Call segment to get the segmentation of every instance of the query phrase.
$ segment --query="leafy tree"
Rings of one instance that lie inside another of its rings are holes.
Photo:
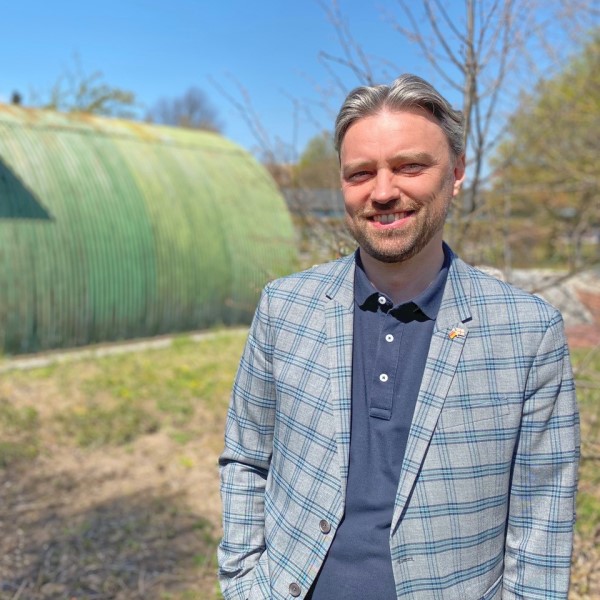
[[[164,98],[159,100],[147,114],[146,120],[162,124],[194,129],[198,129],[218,132],[222,132],[223,126],[218,117],[217,111],[211,103],[204,91],[196,87],[190,87],[182,96],[175,98]]]
[[[59,77],[47,95],[41,95],[35,92],[32,93],[30,104],[41,108],[67,112],[78,112],[127,118],[133,118],[135,114],[136,101],[135,96],[132,92],[107,84],[101,71],[95,71],[90,74],[86,74],[83,69],[79,58],[76,54],[73,59],[73,66],[66,69]]]
[[[571,268],[580,267],[583,261],[582,244],[585,235],[594,227],[600,227],[600,176],[598,170],[598,158],[600,151],[600,31],[598,30],[581,52],[557,76],[540,82],[532,93],[522,97],[520,107],[511,119],[509,127],[510,135],[499,148],[494,162],[498,174],[496,186],[511,201],[511,212],[529,216],[536,224],[546,226],[551,234],[550,253],[559,254],[559,240],[567,238]]]
[[[298,187],[303,187],[313,189],[323,188],[326,189],[336,189],[340,187],[339,174],[339,163],[336,151],[333,145],[332,136],[330,132],[325,131],[320,134],[312,138],[308,143],[295,168],[295,182]]]

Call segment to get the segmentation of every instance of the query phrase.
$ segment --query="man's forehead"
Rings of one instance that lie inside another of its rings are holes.
[[[375,112],[361,116],[351,123],[346,132],[346,135],[355,125],[378,121],[380,118],[393,117],[418,117],[423,118],[442,129],[440,121],[435,117],[431,111],[423,107],[407,105],[408,106],[395,108],[389,107],[383,107]]]
[[[387,110],[362,117],[353,122],[347,130],[340,147],[340,159],[342,154],[360,152],[362,148],[374,147],[380,149],[383,143],[391,153],[401,156],[417,156],[421,154],[431,154],[435,149],[449,145],[446,135],[438,120],[425,109],[408,107],[404,110]]]

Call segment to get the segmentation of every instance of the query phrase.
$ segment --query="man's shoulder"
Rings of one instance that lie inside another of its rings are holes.
[[[353,272],[354,262],[354,255],[352,254],[325,263],[313,266],[307,269],[271,281],[265,288],[266,292],[270,295],[293,295],[312,296],[325,293],[330,288],[353,280],[351,276]]]
[[[552,319],[560,316],[558,309],[541,297],[507,282],[503,277],[501,270],[467,264],[458,257],[454,257],[455,273],[459,279],[468,279],[471,290],[471,301],[483,307],[491,307],[501,305],[512,306],[529,315],[535,314],[544,319]]]

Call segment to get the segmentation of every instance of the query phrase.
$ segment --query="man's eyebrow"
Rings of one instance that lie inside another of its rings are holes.
[[[392,156],[388,160],[393,163],[396,162],[419,162],[430,163],[435,161],[434,157],[429,152],[403,152]],[[368,167],[372,165],[374,161],[368,160],[359,160],[341,164],[342,173]]]
[[[423,152],[416,151],[418,152],[407,152],[399,153],[391,157],[392,162],[396,161],[411,162],[431,162],[435,160],[433,156],[429,152],[421,151]]]
[[[343,172],[351,171],[367,167],[371,165],[373,161],[363,160],[360,160],[341,164],[341,168]]]

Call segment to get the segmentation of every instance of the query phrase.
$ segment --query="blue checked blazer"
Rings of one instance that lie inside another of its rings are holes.
[[[568,591],[579,444],[578,415],[571,371],[560,313],[545,302],[482,273],[452,256],[445,292],[433,334],[398,485],[390,533],[390,551],[398,598],[431,600],[512,599],[565,599]],[[274,282],[264,289],[236,377],[226,425],[226,446],[220,460],[224,534],[219,550],[219,575],[225,599],[302,599],[316,577],[343,515],[349,455],[352,363],[354,256],[350,256]]]

